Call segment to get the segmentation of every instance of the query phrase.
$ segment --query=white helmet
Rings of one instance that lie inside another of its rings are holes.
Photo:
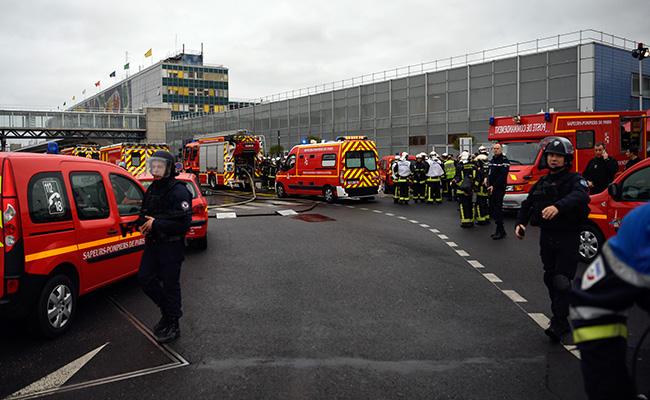
[[[463,151],[460,155],[460,161],[465,162],[467,162],[468,161],[470,156],[469,152],[465,151]]]
[[[442,156],[443,157],[445,158],[448,157],[448,153],[443,153]]]
[[[401,154],[401,158],[406,159],[407,159],[409,155],[406,151]]]
[[[398,155],[396,155],[394,159],[396,161],[398,161],[402,158]]]
[[[478,152],[481,153],[487,153],[487,148],[485,146],[481,145],[478,149]]]
[[[431,157],[434,158],[432,157],[436,157],[438,156],[436,152],[434,151],[433,150],[430,154]]]

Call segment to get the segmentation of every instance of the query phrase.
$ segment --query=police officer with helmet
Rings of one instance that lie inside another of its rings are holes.
[[[549,173],[545,175],[530,189],[529,194],[523,202],[516,219],[515,234],[520,239],[524,238],[527,223],[540,227],[540,253],[544,270],[544,282],[547,288],[551,302],[552,317],[550,323],[550,327],[545,330],[545,334],[558,343],[563,335],[570,332],[570,326],[568,321],[569,309],[569,295],[571,284],[577,269],[581,225],[588,216],[589,208],[588,184],[580,174],[570,171],[574,150],[572,143],[565,137],[547,137],[540,142],[543,153],[538,166],[539,169],[549,168]]]
[[[181,264],[184,259],[184,239],[191,226],[191,195],[184,183],[175,179],[176,172],[174,167],[175,161],[172,154],[164,150],[157,150],[147,161],[147,172],[154,176],[154,180],[146,191],[141,212],[136,224],[139,232],[145,236],[145,246],[138,274],[138,281],[143,290],[161,310],[162,318],[154,327],[153,332],[159,343],[168,343],[180,337],[179,319],[182,315],[181,308],[181,295],[180,280]]]

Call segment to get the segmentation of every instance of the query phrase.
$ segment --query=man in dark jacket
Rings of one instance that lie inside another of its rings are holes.
[[[549,328],[544,331],[553,341],[559,342],[564,334],[571,332],[568,320],[569,310],[569,293],[577,268],[581,226],[588,214],[590,197],[587,192],[587,182],[577,173],[570,172],[574,149],[570,141],[563,137],[549,137],[540,142],[543,151],[538,168],[547,168],[551,171],[532,186],[527,197],[523,202],[516,219],[515,232],[519,239],[523,240],[528,222],[541,228],[540,237],[540,253],[544,270],[544,281],[550,296],[552,316]]]
[[[615,175],[618,171],[618,164],[617,160],[609,156],[606,150],[604,143],[597,143],[594,148],[596,156],[589,161],[582,175],[588,182],[591,195],[599,193],[605,190],[609,184],[614,180]]]
[[[158,342],[167,343],[180,337],[179,319],[182,315],[181,308],[181,294],[180,279],[181,265],[184,258],[184,239],[191,226],[191,195],[183,182],[175,179],[174,158],[172,154],[163,150],[158,150],[147,161],[147,171],[154,176],[154,180],[146,191],[140,216],[137,224],[139,232],[145,236],[146,245],[142,257],[138,277],[138,281],[146,295],[150,297],[161,310],[162,318],[154,327],[153,332]]]
[[[490,209],[489,213],[496,223],[496,231],[491,237],[495,240],[506,238],[506,232],[504,228],[503,217],[503,199],[505,195],[508,174],[510,166],[508,158],[503,153],[503,149],[500,143],[496,143],[493,147],[493,152],[494,156],[488,165],[488,175],[486,184],[489,195],[489,205]]]

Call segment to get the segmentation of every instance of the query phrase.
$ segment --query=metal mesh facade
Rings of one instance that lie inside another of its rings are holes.
[[[538,52],[403,77],[287,99],[267,102],[249,107],[186,120],[177,120],[167,124],[167,138],[173,149],[180,149],[183,140],[190,140],[194,135],[240,129],[246,129],[265,136],[266,149],[279,143],[286,151],[311,135],[327,140],[346,134],[367,136],[375,141],[380,157],[407,150],[410,154],[435,148],[439,152],[449,150],[455,137],[469,133],[476,138],[475,145],[486,143],[490,117],[530,114],[551,109],[564,112],[600,110],[599,96],[603,96],[604,84],[597,79],[603,75],[624,75],[625,86],[616,90],[628,94],[615,102],[602,103],[613,109],[627,110],[631,101],[630,70],[605,65],[599,57],[610,49],[620,52],[620,57],[632,59],[629,52],[600,44],[588,43],[558,49]]]

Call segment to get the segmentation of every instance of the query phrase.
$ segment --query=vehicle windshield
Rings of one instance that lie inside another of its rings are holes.
[[[539,142],[511,142],[509,143],[501,143],[503,149],[503,153],[508,159],[511,165],[534,165],[540,151]]]

